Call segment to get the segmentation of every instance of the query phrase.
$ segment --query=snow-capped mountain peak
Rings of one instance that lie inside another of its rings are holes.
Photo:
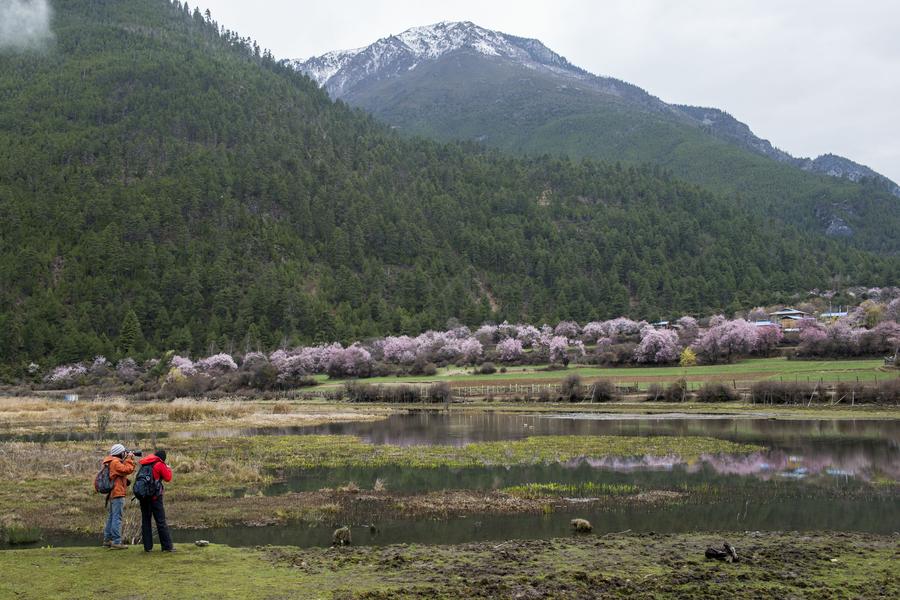
[[[438,59],[453,52],[467,50],[485,55],[511,59],[530,67],[568,73],[579,78],[583,73],[537,40],[517,37],[480,27],[469,21],[453,22],[444,21],[435,24],[410,28],[401,33],[380,39],[368,46],[349,50],[334,51],[303,61],[291,61],[292,66],[305,73],[322,86],[334,97],[338,97],[364,79],[389,77],[415,68],[421,61]]]

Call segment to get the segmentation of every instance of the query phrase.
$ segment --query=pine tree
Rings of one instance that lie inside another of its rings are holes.
[[[137,316],[133,309],[129,309],[126,313],[121,326],[118,341],[118,347],[120,352],[124,357],[133,354],[137,348],[142,337],[141,327]]]

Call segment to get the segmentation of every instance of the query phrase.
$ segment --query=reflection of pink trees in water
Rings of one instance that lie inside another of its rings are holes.
[[[678,466],[690,473],[696,473],[705,468],[712,468],[716,473],[725,475],[753,476],[766,480],[778,477],[805,478],[813,475],[856,478],[868,481],[877,476],[900,482],[900,461],[887,459],[880,461],[863,451],[843,452],[839,455],[821,451],[812,456],[803,456],[778,450],[743,455],[703,455],[700,460],[692,463],[685,463],[678,456],[656,457],[605,457],[601,459],[585,459],[592,467],[623,471],[646,469],[672,469]]]

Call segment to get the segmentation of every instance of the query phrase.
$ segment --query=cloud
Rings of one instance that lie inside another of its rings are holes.
[[[48,0],[0,0],[0,50],[41,50],[54,38],[50,26],[52,11]]]

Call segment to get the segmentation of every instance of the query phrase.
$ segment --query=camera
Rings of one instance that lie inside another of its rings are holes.
[[[138,457],[142,457],[143,453],[141,450],[129,450],[125,451],[128,452],[132,453],[134,456]]]

